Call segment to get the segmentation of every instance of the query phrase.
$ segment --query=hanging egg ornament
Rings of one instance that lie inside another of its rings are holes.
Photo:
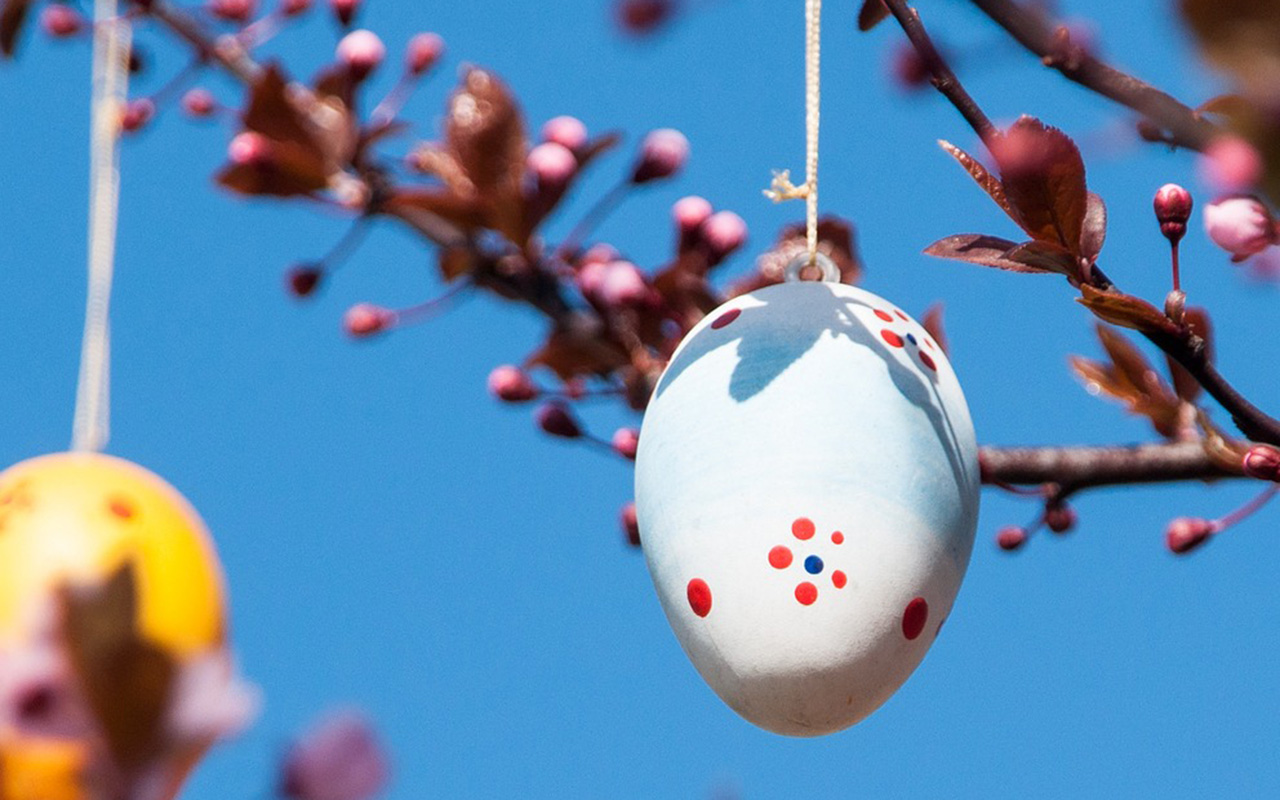
[[[922,326],[892,304],[869,292],[835,282],[835,267],[823,258],[827,281],[789,281],[734,298],[706,316],[683,340],[657,384],[644,418],[636,466],[636,502],[643,550],[664,611],[683,648],[707,683],[738,713],[761,728],[794,736],[814,736],[841,730],[863,719],[887,700],[920,663],[950,612],[971,555],[980,491],[974,430],[961,388],[943,351]]]
[[[181,660],[221,647],[224,639],[225,613],[223,579],[212,541],[197,513],[177,491],[156,475],[128,461],[97,453],[71,452],[44,456],[21,462],[0,474],[0,646],[24,639],[32,605],[52,596],[61,586],[100,584],[127,563],[133,567],[137,594],[136,626],[139,634]]]

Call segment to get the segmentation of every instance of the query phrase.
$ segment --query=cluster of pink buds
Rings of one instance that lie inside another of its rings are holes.
[[[678,239],[677,249],[680,254],[696,250],[702,252],[706,258],[708,268],[720,263],[744,244],[747,239],[748,231],[745,221],[734,212],[725,210],[713,213],[713,207],[706,199],[696,196],[688,196],[677,201],[672,208],[672,216],[676,226]]]

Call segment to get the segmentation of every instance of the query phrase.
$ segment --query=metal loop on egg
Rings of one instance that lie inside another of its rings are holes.
[[[817,253],[814,261],[810,261],[810,256],[807,252],[798,256],[788,263],[784,270],[784,279],[789,282],[804,280],[802,273],[806,267],[815,266],[820,270],[821,274],[820,280],[824,282],[840,282],[841,277],[839,269],[830,257],[823,253]]]

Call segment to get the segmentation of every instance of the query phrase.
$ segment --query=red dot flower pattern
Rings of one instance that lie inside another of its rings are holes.
[[[817,602],[820,592],[818,584],[828,579],[834,590],[843,590],[848,584],[848,575],[840,569],[831,570],[827,579],[819,579],[828,572],[822,556],[810,550],[817,549],[817,526],[808,517],[798,517],[791,525],[792,536],[799,544],[778,544],[767,552],[767,564],[779,573],[798,565],[807,574],[795,585],[794,598],[801,606],[812,606]],[[907,603],[902,615],[901,631],[904,638],[910,641],[918,638],[924,630],[929,617],[929,606],[925,598],[917,596]],[[708,617],[712,607],[711,590],[706,581],[700,578],[694,578],[687,584],[687,597],[691,610],[700,618]],[[845,534],[838,530],[830,533],[829,542],[836,548],[845,543]],[[804,559],[797,561],[797,552],[804,554]]]
[[[938,368],[934,359],[927,351],[935,350],[936,346],[928,335],[922,335],[919,340],[912,332],[900,333],[892,328],[899,323],[909,323],[910,319],[901,310],[896,310],[892,313],[878,308],[874,310],[875,316],[882,322],[891,324],[880,329],[880,338],[891,347],[913,351],[921,365],[927,369],[929,373],[936,373]]]
[[[821,556],[809,551],[798,564],[812,579],[801,580],[795,587],[794,594],[796,601],[805,606],[812,605],[817,601],[819,594],[818,582],[825,580],[819,577],[826,573],[826,565]],[[792,522],[791,530],[793,537],[804,545],[796,545],[796,549],[802,552],[816,548],[815,536],[817,531],[815,524],[809,518],[801,517]],[[786,570],[796,562],[796,557],[791,547],[781,543],[770,550],[767,557],[769,565],[779,571]],[[847,584],[847,575],[838,569],[829,573],[828,578],[835,589],[843,589]],[[838,546],[844,543],[844,534],[838,530],[829,535],[832,545]]]

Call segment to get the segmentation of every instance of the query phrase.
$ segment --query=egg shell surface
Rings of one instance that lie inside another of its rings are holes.
[[[976,441],[966,402],[946,355],[922,326],[881,297],[845,284],[792,281],[732,299],[701,321],[678,347],[656,388],[644,418],[636,464],[636,500],[642,547],[663,609],[680,642],[700,674],[729,706],[756,725],[785,735],[810,736],[838,731],[861,720],[885,702],[920,663],[951,610],[971,554],[980,498]]]
[[[138,629],[148,639],[178,657],[194,656],[224,644],[225,610],[223,575],[210,537],[198,514],[176,490],[156,475],[126,460],[95,453],[61,453],[26,460],[0,473],[0,647],[25,639],[33,608],[64,583],[100,583],[128,561],[133,564],[138,593]]]

